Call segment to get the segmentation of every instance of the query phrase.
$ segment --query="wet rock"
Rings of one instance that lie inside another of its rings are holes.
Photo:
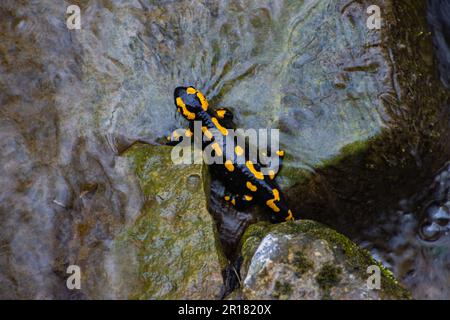
[[[438,59],[441,79],[446,86],[450,88],[450,46],[449,42],[450,36],[450,21],[448,17],[450,10],[450,3],[444,0],[438,0],[436,1],[428,1],[428,20],[433,33],[433,41],[436,48],[436,55]]]
[[[365,232],[361,237],[361,245],[393,272],[398,280],[411,291],[414,299],[445,299],[450,296],[450,270],[449,266],[450,256],[450,165],[448,164],[437,173],[427,186],[408,198],[402,200],[396,205],[385,212],[381,212],[381,224]]]
[[[375,262],[368,253],[342,235],[316,222],[305,220],[292,223],[284,223],[277,225],[272,225],[265,223],[259,223],[251,226],[244,235],[242,246],[242,252],[244,260],[241,272],[243,276],[243,287],[242,291],[244,299],[406,299],[410,297],[408,292],[396,282],[392,274]],[[367,284],[367,280],[371,274],[367,274],[367,268],[372,265],[379,267],[381,276],[380,289],[370,289]]]
[[[94,103],[92,125],[113,135],[153,142],[158,141],[173,129],[187,125],[185,120],[177,116],[172,100],[173,88],[178,85],[195,85],[205,93],[213,106],[229,106],[235,114],[236,125],[241,128],[279,128],[281,135],[281,147],[287,154],[281,181],[284,187],[291,187],[307,178],[319,168],[323,168],[370,147],[374,139],[380,139],[381,145],[377,151],[376,167],[421,162],[422,155],[436,149],[439,139],[438,134],[445,132],[439,125],[441,107],[447,96],[434,75],[431,38],[427,31],[425,17],[416,18],[425,8],[422,0],[399,4],[391,0],[379,1],[383,22],[381,30],[370,30],[367,26],[367,9],[373,1],[324,0],[275,2],[270,0],[241,2],[216,0],[212,1],[181,1],[157,3],[146,1],[131,3],[110,3],[96,6],[86,5],[82,7],[84,28],[72,34],[76,47],[84,49],[82,78],[87,87],[86,98]],[[394,135],[385,135],[386,131],[394,131]],[[399,155],[397,151],[402,148],[406,150]]]
[[[381,30],[370,30],[364,26],[368,16],[365,11],[372,1],[336,1],[334,5],[323,7],[329,18],[318,33],[329,50],[322,50],[321,42],[299,46],[299,52],[319,47],[317,57],[299,70],[311,67],[319,60],[327,58],[315,71],[307,71],[315,78],[324,79],[319,84],[309,81],[312,86],[318,88],[317,96],[324,95],[298,123],[300,127],[297,136],[297,127],[291,135],[299,138],[293,145],[296,150],[293,161],[297,164],[307,164],[311,173],[301,180],[301,171],[289,166],[289,158],[282,174],[288,176],[284,181],[295,179],[296,183],[287,193],[298,216],[322,222],[356,240],[363,230],[369,230],[380,223],[380,212],[415,193],[426,184],[428,178],[443,166],[450,156],[448,123],[449,115],[448,103],[449,93],[439,80],[434,61],[432,39],[424,13],[427,9],[425,0],[408,1],[378,1],[383,19]],[[322,33],[327,27],[330,22],[345,30],[345,40],[330,41],[326,32]],[[308,38],[307,18],[298,38]],[[299,117],[292,116],[289,121],[294,124]],[[293,112],[304,109],[304,105],[299,108],[292,108]],[[319,126],[317,134],[311,124]],[[318,113],[328,105],[330,109]],[[318,155],[318,162],[310,154]],[[331,124],[326,120],[335,117]],[[351,39],[350,44],[345,45],[347,39]],[[306,90],[298,88],[302,95]]]
[[[299,215],[308,214],[348,232],[355,221],[373,223],[367,218],[398,193],[409,193],[414,179],[426,176],[448,157],[447,114],[440,109],[443,94],[433,75],[431,42],[424,18],[424,1],[378,0],[384,22],[380,32],[365,28],[366,9],[373,1],[326,0],[250,1],[223,0],[141,1],[130,2],[102,0],[80,3],[82,30],[68,30],[65,24],[67,4],[46,0],[31,3],[2,0],[0,26],[0,99],[2,106],[0,117],[0,244],[0,298],[59,298],[120,297],[129,295],[114,281],[123,281],[114,276],[113,244],[122,227],[133,225],[143,200],[130,169],[119,170],[115,163],[121,138],[128,142],[139,140],[157,143],[173,129],[186,126],[186,122],[177,115],[172,101],[173,87],[192,84],[205,92],[212,106],[228,106],[235,112],[237,125],[244,128],[280,128],[282,146],[287,154],[281,182],[284,188],[292,187],[291,202]],[[67,290],[65,283],[67,265],[80,265],[86,280],[81,294]],[[338,212],[348,212],[349,226],[335,218]],[[235,235],[244,228],[225,222]]]
[[[123,165],[130,165],[136,173],[145,199],[143,209],[135,222],[127,226],[115,241],[114,252],[111,257],[119,282],[119,292],[128,292],[128,298],[151,299],[216,299],[221,297],[223,287],[222,271],[226,263],[219,241],[214,220],[207,209],[208,203],[209,177],[204,165],[174,165],[171,159],[171,147],[159,147],[137,144],[125,152]]]

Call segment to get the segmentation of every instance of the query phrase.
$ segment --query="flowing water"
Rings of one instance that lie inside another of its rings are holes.
[[[447,165],[435,178],[428,187],[409,198],[400,200],[398,206],[380,213],[378,224],[371,229],[364,232],[357,241],[363,247],[371,251],[373,256],[394,272],[398,279],[410,289],[415,297],[421,299],[449,299],[450,293],[450,165]]]
[[[47,298],[126,297],[126,293],[115,291],[115,274],[110,262],[112,241],[118,232],[137,217],[144,200],[131,172],[117,169],[116,160],[121,150],[138,140],[153,144],[165,143],[165,137],[173,130],[187,124],[178,114],[173,104],[173,91],[176,86],[188,84],[201,88],[212,101],[224,94],[234,81],[250,78],[263,80],[256,68],[270,63],[276,54],[272,44],[283,40],[272,36],[278,26],[271,24],[276,19],[288,23],[279,17],[291,8],[282,1],[108,1],[37,1],[21,2],[7,0],[0,3],[0,150],[1,154],[0,211],[0,298]],[[84,293],[74,293],[65,287],[66,267],[72,264],[79,265],[98,279],[85,285]],[[81,10],[81,30],[69,30],[66,26],[66,7],[77,3]],[[255,110],[247,115],[257,115],[260,110]]]
[[[360,244],[370,250],[372,254],[390,268],[402,283],[412,290],[414,297],[422,299],[450,299],[450,164],[447,165],[431,179],[427,187],[408,198],[399,199],[398,205],[381,213],[378,225],[370,230],[366,230],[359,239]],[[434,43],[439,64],[439,70],[442,82],[449,88],[450,54],[450,2],[443,0],[429,0],[428,15],[428,21],[433,34]]]
[[[120,151],[137,140],[159,145],[170,131],[185,125],[173,106],[172,96],[174,86],[187,83],[202,87],[214,103],[219,102],[238,104],[241,108],[235,108],[237,121],[248,126],[272,126],[280,106],[266,102],[274,96],[287,105],[304,104],[309,106],[320,100],[326,101],[324,109],[290,109],[278,119],[281,124],[291,125],[298,115],[302,120],[302,131],[308,139],[317,139],[328,145],[322,150],[337,150],[354,134],[334,125],[316,132],[325,122],[311,123],[322,116],[334,123],[346,110],[333,110],[334,96],[310,98],[312,92],[327,92],[328,88],[320,81],[294,79],[282,74],[292,69],[299,74],[301,66],[317,58],[296,51],[295,45],[316,46],[315,39],[299,37],[298,25],[319,5],[314,1],[88,1],[30,1],[26,3],[9,0],[2,0],[0,7],[0,176],[0,298],[86,298],[93,296],[108,298],[124,297],[125,293],[113,290],[114,274],[110,262],[111,241],[122,227],[136,218],[144,200],[130,172],[118,171],[115,163]],[[361,233],[356,239],[393,270],[417,297],[450,298],[450,167],[445,167],[427,189],[399,202],[398,207],[380,213],[380,223]],[[241,213],[224,206],[219,197],[223,186],[213,181],[211,208],[218,220],[219,229],[228,257],[235,256],[236,245],[245,227],[256,219],[251,213]],[[430,6],[430,22],[434,29],[443,82],[447,84],[450,62],[449,8],[445,1],[434,1],[440,5]],[[63,284],[69,264],[80,264],[99,278],[88,286],[88,293],[71,293]],[[358,136],[369,137],[376,132],[382,117],[377,110],[366,114],[352,108],[359,118],[369,118],[350,124]],[[83,32],[68,32],[65,23],[67,5],[79,3],[83,14]],[[311,171],[310,158],[320,144],[312,144],[309,148],[300,144],[296,150],[304,149],[302,166]],[[297,93],[299,87],[307,87],[299,95],[287,93],[281,99],[268,83]],[[284,135],[284,144],[295,144],[298,139],[289,133]],[[337,142],[328,140],[327,131],[340,137]],[[354,108],[356,98],[345,97]],[[345,24],[340,31],[350,32]],[[321,42],[316,49],[325,51]],[[357,59],[361,53],[351,51]],[[233,89],[238,82],[241,89]]]
[[[420,299],[450,299],[450,162],[434,175],[424,187],[416,187],[416,192],[407,198],[398,198],[398,203],[379,212],[377,218],[371,222],[371,226],[355,231],[353,226],[343,224],[339,226],[342,233],[352,233],[353,240],[372,253],[374,257],[388,267],[407,288],[411,290],[413,297]],[[429,25],[433,35],[433,41],[435,46],[441,80],[446,87],[450,89],[450,2],[445,0],[429,0],[427,16]],[[251,217],[239,213],[227,214],[228,218],[222,221],[224,231],[222,235],[226,244],[233,246],[242,226],[252,222]],[[216,212],[222,210],[216,199]],[[216,193],[220,195],[220,188]]]

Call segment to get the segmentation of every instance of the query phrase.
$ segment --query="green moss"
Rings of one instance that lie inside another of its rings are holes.
[[[372,257],[368,251],[361,248],[343,235],[319,223],[308,220],[301,220],[303,221],[289,222],[273,225],[266,223],[258,223],[250,226],[242,239],[242,252],[244,259],[243,270],[245,274],[251,259],[258,246],[267,233],[294,235],[301,233],[311,236],[314,239],[323,239],[332,245],[332,249],[335,256],[344,256],[342,259],[350,270],[354,270],[363,280],[369,276],[366,272],[368,266],[377,264],[380,268],[382,276],[381,282],[382,286],[381,297],[385,296],[398,299],[410,299],[411,297],[409,292],[399,285],[393,274]],[[307,258],[301,255],[295,257],[299,263],[300,272],[304,272],[313,266],[309,263]]]
[[[291,163],[294,164],[299,161],[290,153],[286,153],[283,161],[283,165],[281,170],[277,179],[280,183],[280,187],[289,187],[294,184],[298,184],[307,183],[311,178],[312,174],[310,171],[296,167],[295,165],[290,165]]]
[[[335,165],[341,163],[344,159],[360,154],[365,151],[366,151],[370,144],[373,139],[367,139],[369,140],[360,141],[356,141],[347,145],[345,145],[342,149],[341,147],[340,153],[336,156],[330,159],[324,160],[321,163],[318,167],[319,168],[326,168],[326,167]]]
[[[145,201],[139,217],[127,230],[127,240],[137,246],[138,272],[143,288],[133,295],[134,298],[143,299],[153,298],[168,299],[193,298],[219,298],[222,282],[221,270],[226,266],[227,262],[223,254],[215,223],[208,211],[209,194],[203,191],[209,191],[209,175],[204,165],[174,165],[171,159],[171,148],[136,144],[123,153],[129,164],[136,173]],[[192,187],[192,177],[197,177],[196,187]]]
[[[248,227],[242,238],[240,243],[241,251],[243,257],[252,257],[258,246],[264,237],[269,231],[273,225],[267,222],[260,222],[262,223],[253,224]],[[246,258],[248,259],[244,259],[243,264],[241,269],[247,271],[250,261],[250,259]]]
[[[314,266],[313,262],[309,259],[306,256],[303,251],[298,251],[300,252],[296,252],[293,260],[292,263],[296,270],[300,275],[305,273],[309,270],[311,270]]]
[[[267,222],[261,222],[259,223],[250,225],[247,229],[242,239],[241,238],[242,243],[246,243],[249,238],[255,238],[261,240],[273,226],[273,225]]]
[[[322,290],[327,291],[328,291],[333,287],[339,284],[340,280],[341,280],[342,268],[337,266],[335,266],[329,263],[328,263],[324,265],[323,266],[319,272],[316,277],[316,280]]]
[[[275,286],[275,298],[283,300],[287,300],[292,293],[292,287],[289,283],[285,282],[276,281]]]
[[[303,221],[298,224],[291,224],[291,227],[298,232],[304,232],[325,240],[332,244],[336,244],[333,249],[335,254],[341,254],[345,255],[346,261],[350,266],[353,269],[359,272],[360,277],[367,278],[366,268],[371,265],[379,265],[382,275],[382,279],[381,279],[383,291],[388,295],[401,299],[407,299],[411,298],[410,293],[406,290],[399,286],[398,282],[390,271],[383,267],[381,263],[372,258],[372,257],[368,251],[361,248],[343,235],[318,223],[310,221]]]
[[[315,167],[316,170],[319,170],[338,165],[342,162],[349,157],[354,157],[362,153],[367,150],[372,142],[376,140],[376,138],[361,141],[357,141],[344,146],[340,151],[340,153],[334,157],[328,159],[324,159],[318,164]],[[295,183],[299,185],[308,183],[312,179],[314,175],[309,171],[304,169],[300,169],[290,166],[285,166],[280,173],[280,177],[288,180],[295,179]],[[287,163],[294,159],[290,154],[286,154],[284,161]]]
[[[330,292],[331,288],[339,284],[341,279],[342,269],[327,262],[321,269],[317,275],[316,280],[323,292],[323,299],[330,299]]]

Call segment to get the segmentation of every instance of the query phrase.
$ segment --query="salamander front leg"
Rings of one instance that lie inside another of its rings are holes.
[[[232,112],[227,108],[218,108],[214,113],[215,116],[219,119],[221,124],[227,128],[232,128],[234,127],[233,123],[233,119],[234,117]]]
[[[216,117],[220,119],[227,119],[231,120],[233,119],[233,115],[231,111],[227,108],[220,108],[215,111],[215,113]]]
[[[191,138],[193,134],[191,129],[189,128],[187,129],[177,129],[172,132],[168,137],[167,135],[167,141],[168,139],[167,145],[175,145],[182,141],[182,139],[187,138]]]

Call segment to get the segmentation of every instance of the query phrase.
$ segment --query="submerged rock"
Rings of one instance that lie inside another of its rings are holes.
[[[317,162],[307,160],[312,174],[306,174],[304,180],[299,179],[300,171],[287,167],[283,174],[295,178],[297,183],[287,192],[297,216],[323,222],[354,239],[359,239],[363,230],[371,230],[380,223],[380,212],[415,193],[450,158],[449,131],[449,93],[439,80],[434,61],[432,39],[425,16],[427,1],[420,0],[404,1],[377,1],[381,11],[382,25],[380,30],[369,30],[364,24],[368,17],[365,9],[371,5],[371,1],[336,1],[334,5],[323,7],[324,13],[331,18],[319,30],[327,51],[313,41],[312,47],[318,47],[318,59],[329,58],[323,65],[324,73],[319,67],[314,78],[323,76],[324,81],[317,85],[324,96],[312,110],[321,110],[323,102],[333,108],[334,112],[324,111],[317,134],[311,131],[312,137],[302,133],[297,136],[304,151],[298,150],[296,164],[306,160],[311,146],[330,154]],[[350,43],[343,40],[330,41],[326,33],[320,32],[332,21],[345,30],[345,39],[352,39]],[[348,84],[330,90],[331,100],[327,100],[327,88],[331,88],[333,78],[340,74],[338,83]],[[302,126],[314,124],[314,120],[303,118],[300,122]],[[334,127],[326,122],[334,116]],[[301,70],[317,62],[313,60]]]
[[[391,274],[372,259],[370,255],[342,235],[316,222],[306,220],[293,223],[284,223],[277,225],[272,225],[265,223],[259,223],[251,226],[245,233],[242,244],[243,264],[241,272],[243,276],[243,286],[242,291],[244,299],[406,299],[410,297],[409,293],[397,283]],[[367,268],[372,265],[379,267],[381,279],[379,290],[369,288],[367,280],[371,274],[367,273]]]
[[[281,180],[283,187],[290,188],[310,177],[316,170],[332,165],[372,147],[377,139],[376,150],[370,151],[371,159],[365,163],[371,170],[391,166],[400,167],[427,162],[422,157],[440,148],[447,127],[440,116],[447,96],[434,73],[432,43],[426,25],[424,0],[416,0],[398,4],[391,0],[377,1],[381,10],[382,26],[380,30],[367,28],[368,8],[373,1],[323,0],[299,1],[250,0],[243,3],[235,0],[189,1],[184,0],[164,2],[146,1],[81,6],[84,26],[79,32],[72,32],[71,44],[78,50],[83,50],[81,79],[86,85],[80,100],[75,106],[84,120],[79,122],[83,129],[85,124],[116,137],[157,142],[175,128],[186,126],[185,120],[177,116],[173,103],[173,88],[179,85],[194,85],[203,91],[213,106],[227,106],[234,112],[237,127],[248,129],[280,129],[280,146],[287,154]],[[86,111],[85,105],[93,105]]]
[[[129,292],[129,298],[150,299],[216,299],[221,297],[223,288],[222,271],[226,264],[218,238],[215,223],[208,210],[209,177],[204,165],[174,165],[171,159],[171,147],[159,147],[137,144],[126,151],[124,161],[132,166],[137,175],[145,200],[143,208],[138,219],[119,236],[115,244],[115,253],[112,260],[116,262],[116,269],[123,273],[118,275],[121,280],[122,292]],[[134,259],[128,259],[130,252],[134,252]]]

